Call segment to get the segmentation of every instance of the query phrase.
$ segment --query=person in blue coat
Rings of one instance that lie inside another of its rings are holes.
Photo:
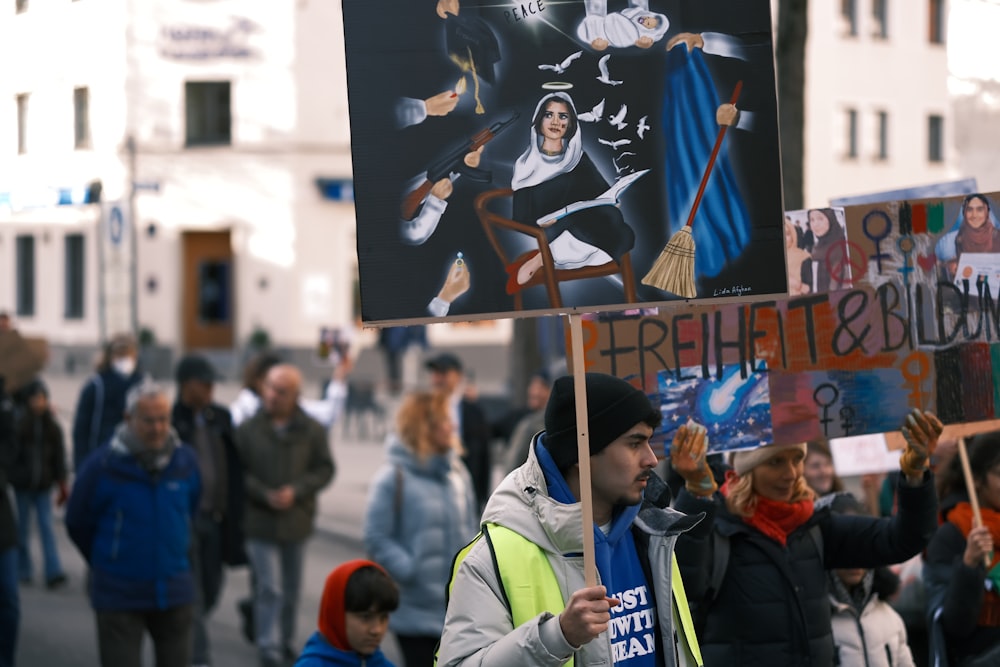
[[[394,667],[379,648],[388,627],[389,614],[397,608],[399,603],[399,591],[392,579],[380,566],[371,561],[360,559],[343,563],[332,571],[326,579],[319,610],[318,630],[309,638],[294,667]]]
[[[157,667],[188,667],[191,662],[191,635],[195,589],[189,556],[193,518],[199,507],[200,483],[197,458],[192,448],[182,445],[170,427],[170,402],[163,388],[147,380],[130,390],[126,403],[126,418],[109,443],[88,457],[79,471],[68,502],[65,520],[69,535],[88,564],[90,601],[96,616],[100,660],[103,667],[140,667],[144,634],[148,631],[153,640]]]
[[[88,378],[81,391],[74,414],[72,433],[74,470],[78,470],[87,456],[110,441],[123,417],[127,392],[143,378],[137,368],[138,349],[134,338],[127,334],[120,334],[113,337],[103,348],[102,355],[93,375]]]

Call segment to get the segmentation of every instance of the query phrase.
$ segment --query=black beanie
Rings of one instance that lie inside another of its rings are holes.
[[[617,377],[599,373],[586,373],[585,382],[586,388],[590,454],[595,455],[639,422],[657,425],[662,417],[643,392]],[[560,470],[564,470],[578,461],[578,454],[574,381],[573,376],[562,376],[555,381],[545,410],[545,447]]]

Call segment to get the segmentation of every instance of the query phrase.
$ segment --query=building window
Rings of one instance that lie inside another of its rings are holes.
[[[89,89],[84,87],[74,89],[74,147],[78,149],[90,147],[89,99]]]
[[[30,317],[35,315],[35,240],[33,235],[17,235],[16,240],[16,309],[17,315]]]
[[[84,315],[85,271],[85,246],[83,234],[66,234],[65,239],[65,300],[64,315],[65,319],[82,319]]]
[[[929,0],[928,8],[929,10],[929,30],[928,37],[931,44],[944,44],[945,38],[945,0]]]
[[[858,35],[857,24],[856,0],[841,0],[841,15],[844,23],[845,35],[854,36]]]
[[[204,145],[231,145],[230,81],[224,82],[185,82],[186,146]]]
[[[873,33],[873,37],[881,39],[887,39],[889,35],[888,32],[888,0],[873,0],[872,11],[875,27]]]
[[[18,146],[18,153],[23,155],[27,150],[27,122],[28,104],[29,94],[20,94],[16,96],[17,114]]]
[[[877,159],[882,160],[888,159],[889,155],[888,137],[889,133],[889,126],[888,113],[885,111],[877,111],[877,123],[878,133],[877,140],[878,150]]]
[[[930,115],[928,119],[928,158],[930,162],[941,162],[944,160],[943,151],[943,126],[944,120],[943,116],[937,115]]]
[[[28,8],[28,0],[16,0],[16,13],[21,13],[25,12]]]
[[[856,109],[848,109],[846,112],[846,149],[845,153],[847,158],[856,158],[858,155],[858,114]]]

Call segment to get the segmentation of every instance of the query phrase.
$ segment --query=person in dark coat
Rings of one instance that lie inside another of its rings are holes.
[[[50,408],[47,388],[41,380],[35,380],[18,393],[26,404],[16,426],[17,454],[10,472],[10,482],[15,490],[18,509],[19,539],[19,575],[22,582],[30,582],[33,575],[29,544],[31,514],[34,510],[43,553],[45,583],[51,589],[65,584],[66,577],[61,564],[53,530],[52,507],[52,487],[59,487],[58,504],[62,505],[68,497],[64,439],[63,431]]]
[[[7,474],[15,456],[14,415],[13,403],[5,391],[5,378],[0,374],[0,667],[13,667],[16,654],[16,645],[19,628],[20,616],[18,585],[18,540],[14,510],[7,491],[8,483]]]
[[[74,420],[72,429],[74,470],[79,470],[85,458],[91,453],[110,441],[117,426],[122,422],[128,390],[140,382],[142,376],[137,367],[138,349],[134,338],[126,333],[114,336],[104,347],[94,374],[87,379],[81,391],[74,413]]]
[[[242,465],[237,451],[229,410],[213,401],[213,389],[217,374],[208,360],[198,355],[190,355],[181,359],[175,370],[178,393],[172,411],[172,424],[180,440],[194,448],[197,454],[202,486],[200,505],[194,524],[194,545],[192,565],[196,581],[196,598],[193,633],[193,661],[195,665],[210,664],[210,647],[207,632],[207,616],[214,608],[220,597],[224,580],[223,565],[238,566],[247,562],[243,546],[242,515],[244,501]]]
[[[482,409],[476,401],[466,397],[463,388],[463,365],[458,357],[449,353],[442,353],[428,360],[425,367],[429,370],[432,389],[448,395],[452,420],[457,426],[463,450],[463,460],[471,475],[478,507],[483,508],[491,492],[491,478],[492,470],[490,446],[491,431],[489,423]]]
[[[969,444],[968,458],[980,509],[982,526],[976,528],[974,514],[965,486],[958,456],[954,457],[942,475],[940,494],[943,499],[958,493],[965,497],[942,511],[942,523],[927,549],[924,576],[932,635],[943,639],[944,646],[935,645],[935,653],[947,653],[951,665],[1000,665],[1000,556],[995,548],[1000,542],[1000,430],[973,437]]]
[[[833,667],[835,663],[827,569],[877,566],[905,561],[926,546],[935,528],[936,497],[927,463],[943,427],[933,414],[913,411],[902,429],[908,443],[900,460],[899,513],[891,519],[831,514],[828,507],[814,508],[814,494],[803,477],[806,444],[770,445],[735,453],[732,473],[719,491],[705,459],[707,429],[695,424],[680,428],[671,446],[670,463],[684,478],[685,483],[674,508],[688,514],[705,512],[715,531],[708,537],[681,535],[678,545],[678,560],[701,640],[702,654],[706,665]],[[716,554],[728,547],[728,556],[715,563]]]

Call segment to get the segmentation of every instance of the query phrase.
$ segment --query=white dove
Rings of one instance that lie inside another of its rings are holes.
[[[591,111],[580,113],[577,119],[582,122],[596,122],[601,120],[604,112],[605,100],[603,99],[596,105],[595,105]]]
[[[608,119],[608,122],[617,129],[620,130],[624,129],[628,124],[623,121],[627,113],[627,105],[622,104],[618,113]]]
[[[629,151],[625,151],[621,153],[616,157],[613,157],[613,164],[616,170],[616,175],[622,173],[622,172],[632,168],[630,165],[619,166],[618,160],[624,158],[628,156],[635,156],[636,153]]]
[[[600,143],[611,147],[616,150],[621,147],[630,144],[631,140],[627,139],[623,139],[612,141],[606,140],[602,138],[598,138]]]
[[[648,116],[643,116],[639,121],[636,129],[639,139],[643,139],[646,131],[650,129],[650,126],[646,122]]]
[[[609,77],[608,62],[610,58],[610,54],[605,54],[599,61],[598,65],[600,73],[600,76],[596,77],[597,80],[608,85],[615,86],[622,84],[624,82],[620,80],[611,80]]]
[[[572,62],[582,56],[582,51],[577,51],[566,58],[560,63],[554,65],[544,64],[538,65],[538,69],[543,70],[551,70],[558,74],[563,74],[568,69]]]

